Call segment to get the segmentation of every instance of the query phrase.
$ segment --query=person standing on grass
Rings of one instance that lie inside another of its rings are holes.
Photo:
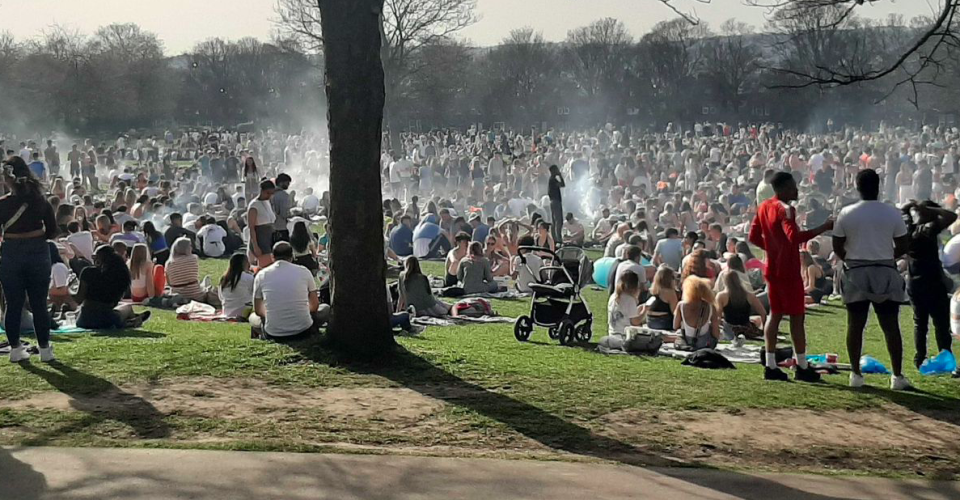
[[[552,242],[562,242],[562,228],[563,214],[561,188],[565,188],[565,182],[557,165],[551,165],[549,169],[550,176],[548,182],[548,195],[550,203],[551,219],[552,223]]]
[[[914,335],[916,351],[914,360],[915,366],[919,368],[927,356],[927,344],[928,322],[932,318],[938,351],[951,350],[952,340],[950,326],[950,290],[952,283],[945,275],[939,255],[939,234],[957,220],[957,215],[930,201],[923,201],[918,203],[912,202],[901,208],[907,221],[909,244],[908,252],[909,268],[908,294],[913,305],[914,321],[915,326]]]
[[[0,246],[0,281],[6,302],[4,327],[11,349],[9,356],[10,362],[19,362],[29,359],[30,355],[20,341],[22,310],[28,299],[33,313],[34,328],[42,362],[54,361],[53,349],[49,342],[50,322],[47,305],[52,265],[48,242],[56,236],[58,229],[53,208],[44,196],[40,181],[35,177],[21,157],[15,156],[4,162],[4,181],[9,194],[0,198],[0,224],[3,230],[3,240]]]
[[[790,332],[797,362],[796,379],[807,382],[817,382],[821,377],[808,366],[806,359],[805,312],[805,296],[800,263],[799,245],[833,228],[833,219],[828,219],[823,225],[803,232],[796,223],[796,209],[788,204],[798,199],[797,183],[789,172],[778,172],[769,180],[776,195],[760,204],[749,233],[749,241],[766,251],[766,268],[765,277],[768,284],[770,311],[764,330],[765,344],[765,365],[764,376],[766,380],[787,381],[789,376],[778,368],[775,354],[780,322],[784,316],[790,316]]]
[[[902,342],[899,321],[899,307],[908,301],[904,281],[897,268],[896,259],[906,254],[909,247],[909,235],[901,212],[896,207],[878,201],[880,182],[879,176],[874,169],[863,169],[856,175],[856,186],[862,200],[841,210],[833,236],[833,246],[836,256],[843,261],[840,273],[840,293],[847,309],[847,346],[851,366],[850,387],[862,387],[864,382],[859,365],[862,349],[863,335],[871,303],[885,337],[893,369],[891,390],[906,390],[912,387],[902,373]]]

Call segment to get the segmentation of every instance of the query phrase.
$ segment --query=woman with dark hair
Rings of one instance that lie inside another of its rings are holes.
[[[400,273],[399,284],[399,292],[398,311],[410,311],[412,316],[423,316],[440,317],[449,315],[451,307],[437,299],[432,292],[429,281],[422,272],[417,257],[411,256],[404,260],[404,271]],[[412,312],[408,309],[412,307]]]
[[[80,311],[77,317],[77,326],[84,329],[96,330],[103,329],[137,328],[151,316],[149,311],[139,314],[134,313],[132,306],[128,305],[119,306],[120,301],[131,285],[131,277],[127,265],[111,246],[103,245],[94,253],[94,265],[84,269],[80,276],[80,285],[77,297],[81,304]]]
[[[159,265],[164,265],[169,257],[169,249],[164,235],[157,230],[152,221],[145,221],[142,228],[151,254],[155,263]]]
[[[75,207],[73,205],[64,203],[59,205],[55,211],[58,230],[60,235],[64,235],[67,234],[67,225],[72,222],[75,211]]]
[[[32,173],[22,158],[15,156],[4,162],[4,181],[10,194],[0,198],[0,224],[4,232],[0,252],[0,280],[6,301],[4,326],[11,349],[10,356],[11,363],[28,359],[30,355],[20,341],[22,310],[28,298],[33,313],[34,327],[38,342],[42,361],[47,362],[54,360],[52,348],[49,343],[50,323],[47,304],[52,265],[47,240],[53,239],[57,233],[56,219],[53,209],[44,196],[40,182]]]
[[[315,276],[319,269],[317,258],[317,246],[304,221],[298,221],[294,224],[294,228],[290,238],[290,243],[293,248],[294,255],[294,259],[293,263],[300,265],[310,270]]]
[[[250,264],[246,255],[242,253],[233,254],[230,259],[228,268],[220,280],[218,290],[219,296],[222,303],[222,315],[227,318],[246,319],[252,313],[254,276],[250,271]]]
[[[562,241],[562,234],[561,230],[562,226],[563,216],[561,189],[565,187],[565,182],[557,165],[551,165],[549,168],[548,195],[550,202],[551,220],[553,224],[551,227],[553,241]]]

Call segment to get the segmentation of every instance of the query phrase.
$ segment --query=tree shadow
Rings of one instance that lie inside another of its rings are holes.
[[[522,435],[555,451],[604,460],[632,466],[655,467],[663,474],[723,492],[729,492],[747,500],[768,500],[772,495],[781,500],[805,499],[820,500],[842,500],[835,497],[819,495],[794,488],[771,479],[726,471],[725,476],[743,478],[737,484],[748,482],[755,486],[748,491],[727,486],[721,481],[702,481],[699,475],[673,475],[678,467],[714,468],[708,464],[697,462],[684,462],[649,449],[600,434],[536,406],[467,381],[398,346],[393,354],[378,360],[355,360],[325,348],[322,340],[289,344],[308,360],[360,374],[379,376],[419,393],[471,411],[500,423]]]
[[[43,369],[32,363],[21,363],[22,369],[40,377],[56,389],[70,397],[71,407],[86,414],[85,418],[65,426],[37,436],[28,442],[32,445],[42,445],[59,436],[82,430],[105,420],[112,420],[128,425],[140,439],[158,439],[170,436],[170,430],[164,419],[165,415],[158,410],[149,402],[134,394],[124,391],[108,380],[79,371],[55,360],[48,365],[51,369]]]
[[[91,336],[96,337],[119,338],[163,338],[167,336],[165,333],[138,329],[125,329],[121,330],[95,330],[90,332]]]
[[[6,498],[22,500],[36,500],[41,498],[48,489],[47,482],[43,474],[37,471],[30,465],[22,462],[13,456],[12,452],[18,450],[0,447],[0,466],[4,479],[0,484],[0,499]]]

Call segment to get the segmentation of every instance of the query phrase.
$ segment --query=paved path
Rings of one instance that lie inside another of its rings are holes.
[[[159,500],[202,499],[263,500],[338,499],[454,499],[475,500],[528,499],[724,499],[791,500],[796,499],[933,500],[960,499],[960,483],[785,475],[759,475],[692,469],[649,469],[624,466],[549,462],[386,456],[229,452],[209,451],[39,448],[14,449],[0,448],[0,499],[32,500],[37,499]]]

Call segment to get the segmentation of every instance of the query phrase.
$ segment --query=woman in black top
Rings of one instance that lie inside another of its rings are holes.
[[[49,344],[50,322],[47,306],[49,285],[51,276],[51,263],[47,240],[55,238],[58,230],[54,210],[44,196],[39,180],[32,174],[22,158],[15,156],[4,162],[4,178],[9,194],[0,198],[0,223],[3,227],[4,235],[0,250],[0,279],[6,302],[4,326],[11,349],[10,360],[17,363],[30,357],[20,340],[22,310],[28,298],[33,312],[34,325],[42,361],[48,362],[54,359],[52,348]]]
[[[927,357],[928,318],[933,320],[938,351],[951,350],[950,312],[948,280],[944,274],[939,255],[939,234],[957,220],[957,215],[930,201],[908,203],[902,208],[908,228],[909,247],[907,254],[909,262],[909,270],[908,293],[913,304],[915,328],[915,363],[918,368]]]
[[[86,268],[80,274],[80,286],[76,297],[81,303],[80,311],[77,317],[77,327],[93,330],[138,327],[150,317],[149,311],[136,315],[130,305],[119,306],[119,303],[130,286],[131,280],[129,269],[124,261],[110,245],[103,245],[94,252],[94,265]]]
[[[551,165],[549,169],[550,175],[548,183],[548,194],[550,205],[552,225],[551,230],[554,242],[562,242],[563,207],[562,207],[561,188],[565,188],[565,183],[563,178],[557,165]]]

